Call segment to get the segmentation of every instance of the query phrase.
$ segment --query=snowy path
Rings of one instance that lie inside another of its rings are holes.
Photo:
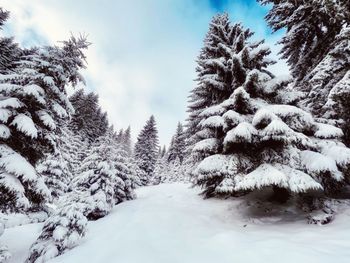
[[[274,218],[266,218],[265,223],[259,222],[254,223],[236,209],[241,209],[238,201],[204,200],[198,195],[198,191],[183,184],[164,185],[145,187],[138,190],[138,199],[118,205],[109,216],[89,224],[89,231],[83,243],[79,246],[59,257],[50,261],[50,263],[78,263],[82,262],[97,263],[198,263],[267,262],[271,263],[278,262],[332,262],[336,259],[337,263],[349,262],[350,254],[350,212],[345,213],[337,218],[332,224],[323,227],[305,224],[305,220],[294,222],[273,222]]]

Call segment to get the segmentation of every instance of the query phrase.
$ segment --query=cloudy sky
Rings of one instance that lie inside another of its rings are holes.
[[[109,120],[117,128],[126,128],[130,123],[135,138],[149,116],[154,113],[158,126],[161,144],[168,144],[178,122],[186,119],[187,96],[194,85],[195,71],[195,61],[200,49],[211,18],[216,13],[225,11],[229,13],[232,22],[241,22],[256,32],[254,37],[258,39],[265,38],[273,51],[273,57],[277,58],[278,48],[275,44],[281,36],[281,31],[272,35],[264,20],[268,7],[262,7],[253,0],[131,0],[127,1],[117,0],[33,0],[29,1],[17,0],[1,0],[1,6],[12,13],[5,29],[6,35],[14,35],[19,43],[25,47],[41,44],[56,44],[61,40],[69,39],[70,34],[85,33],[92,44],[87,52],[87,69],[83,72],[87,82],[86,90],[98,92],[103,109],[108,112]],[[276,74],[286,74],[288,70],[285,63],[281,62],[270,69]]]

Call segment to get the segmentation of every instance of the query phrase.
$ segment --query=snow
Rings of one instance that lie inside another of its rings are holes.
[[[339,138],[343,136],[344,135],[342,130],[332,125],[320,123],[318,123],[317,126],[318,130],[315,133],[315,137],[320,138],[324,138],[328,139],[333,138]]]
[[[281,187],[288,188],[288,178],[285,174],[269,164],[263,164],[251,172],[245,175],[235,177],[236,183],[235,190],[259,189],[265,186],[276,185]]]
[[[303,172],[289,167],[289,166],[277,164],[273,165],[269,164],[262,164],[254,170],[248,174],[235,177],[235,190],[261,189],[261,188],[274,185],[285,188],[297,193],[301,193],[311,189],[316,190],[323,187],[310,176]]]
[[[192,151],[197,152],[216,152],[219,146],[219,140],[215,138],[210,138],[202,140],[195,144]]]
[[[271,137],[280,135],[284,135],[288,133],[292,133],[293,132],[283,121],[275,119],[276,120],[272,120],[270,124],[266,127],[264,128],[263,132],[264,136]]]
[[[33,138],[37,138],[38,134],[38,131],[32,119],[26,115],[21,113],[17,115],[11,123],[12,126],[16,126],[17,129],[27,135]]]
[[[155,186],[144,187],[137,190],[138,199],[122,203],[115,207],[110,215],[99,220],[89,222],[87,235],[79,246],[48,262],[50,263],[104,262],[151,263],[165,262],[170,263],[192,263],[196,262],[207,263],[218,262],[222,263],[243,262],[255,263],[260,262],[279,263],[282,257],[284,263],[307,262],[329,263],[336,259],[337,263],[347,263],[350,255],[350,224],[349,226],[350,213],[349,209],[340,212],[331,224],[323,226],[312,225],[306,224],[304,216],[297,216],[294,211],[286,209],[279,213],[266,207],[260,209],[238,198],[225,200],[209,199],[204,200],[199,194],[200,190],[185,184],[163,184]],[[23,263],[31,244],[35,241],[41,230],[42,224],[30,224],[22,226],[6,229],[4,234],[0,239],[3,244],[7,244],[12,255],[9,263]]]
[[[37,112],[38,115],[40,120],[44,123],[43,124],[50,128],[50,129],[55,130],[56,128],[56,124],[52,117],[45,111],[43,110],[41,110]]]
[[[0,98],[0,108],[19,108],[24,105],[16,98]]]
[[[225,155],[221,154],[216,154],[205,158],[205,159],[200,162],[196,169],[195,168],[194,174],[203,174],[197,179],[203,179],[203,176],[205,176],[205,174],[209,174],[213,175],[217,174],[221,175],[221,172],[227,169],[228,164],[229,162],[230,156]]]
[[[57,103],[53,103],[52,107],[54,112],[60,117],[62,118],[66,118],[68,115],[67,111],[60,105]]]
[[[220,105],[216,105],[209,107],[203,110],[199,115],[201,117],[208,117],[216,115],[221,115],[225,112],[225,108],[224,108]]]
[[[320,153],[315,152],[307,150],[300,152],[300,157],[302,165],[304,166],[306,170],[312,173],[317,173],[329,171],[333,177],[335,179],[339,181],[343,179],[343,174],[339,171],[335,160],[331,158]]]
[[[0,121],[5,122],[3,123],[7,122],[8,119],[11,115],[11,111],[8,109],[4,109],[0,108]]]
[[[328,147],[323,147],[322,152],[325,155],[335,160],[338,165],[343,166],[344,166],[350,163],[350,149],[345,147],[337,146],[332,146]]]
[[[44,105],[46,102],[44,98],[43,99],[43,94],[45,94],[44,90],[39,86],[34,84],[32,84],[24,86],[23,91],[24,94],[30,95],[34,97],[40,104]]]
[[[11,257],[7,263],[23,263],[28,255],[29,249],[31,245],[36,239],[39,235],[43,224],[41,223],[36,223],[34,224],[27,224],[22,226],[18,226],[6,229],[4,233],[0,238],[1,244],[6,244],[10,253],[11,253]]]
[[[218,116],[214,115],[216,116],[211,116],[201,121],[199,125],[202,127],[217,128],[224,127],[224,121],[222,117],[220,116]]]
[[[251,143],[253,140],[253,136],[258,133],[257,132],[256,130],[250,123],[246,122],[241,122],[241,123],[236,126],[236,127],[229,131],[227,133],[224,140],[224,145],[226,145],[230,143],[235,143],[243,141],[246,142]]]
[[[34,168],[27,160],[7,146],[2,144],[0,144],[0,152],[3,156],[0,156],[0,167],[3,167],[8,173],[12,173],[23,178],[24,181],[33,181],[37,179],[37,175],[35,170]]]
[[[0,138],[4,139],[8,139],[9,138],[11,134],[10,130],[6,125],[2,124],[0,124]]]

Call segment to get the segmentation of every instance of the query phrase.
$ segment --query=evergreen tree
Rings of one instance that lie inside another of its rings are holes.
[[[198,134],[199,124],[203,118],[202,111],[206,108],[217,104],[229,98],[235,86],[242,81],[245,76],[246,72],[240,72],[240,58],[236,56],[232,56],[232,52],[235,54],[242,54],[242,59],[247,61],[247,49],[244,44],[245,39],[249,37],[253,34],[250,30],[246,30],[239,24],[231,25],[227,14],[217,14],[212,20],[210,24],[209,29],[204,41],[204,45],[197,60],[198,65],[196,69],[197,73],[197,86],[191,91],[188,110],[189,114],[187,126],[187,132],[190,138],[188,142],[189,150],[193,147],[194,143],[206,136],[205,130]],[[256,55],[257,58],[264,55],[268,50],[260,49]],[[263,67],[271,64],[271,61],[264,61]],[[256,43],[255,46],[260,46],[261,43]]]
[[[156,164],[155,163],[154,175],[151,180],[151,184],[153,185],[157,185],[164,182],[165,178],[166,178],[169,171],[168,157],[165,153],[162,157],[162,154],[158,155],[158,156]]]
[[[300,106],[311,112],[317,117],[326,118],[327,123],[336,123],[342,125],[345,135],[345,140],[348,145],[350,141],[348,113],[349,104],[345,98],[350,96],[349,82],[348,79],[350,64],[350,45],[348,40],[350,35],[349,16],[350,18],[350,2],[345,0],[315,0],[305,1],[283,0],[259,0],[264,4],[272,4],[272,8],[266,18],[269,24],[274,31],[281,29],[285,29],[286,33],[280,42],[282,45],[281,53],[283,58],[286,58],[291,70],[294,81],[293,85],[295,89],[303,92],[301,97]],[[330,118],[336,121],[330,122]]]
[[[242,193],[266,187],[272,187],[274,191],[274,198],[284,202],[290,193],[303,193],[313,190],[324,191],[325,194],[331,194],[344,184],[345,172],[350,162],[350,149],[346,148],[339,140],[343,131],[333,126],[316,122],[310,114],[294,106],[278,104],[285,94],[284,86],[285,80],[276,78],[265,69],[272,62],[267,56],[271,51],[260,42],[249,42],[250,34],[240,37],[241,50],[237,52],[233,47],[230,60],[234,61],[232,69],[232,86],[233,92],[229,98],[212,106],[203,108],[199,116],[200,120],[199,125],[202,139],[193,146],[193,151],[198,152],[203,159],[195,169],[196,183],[204,188],[204,194],[208,197],[223,194],[231,194]],[[339,151],[344,153],[338,156]]]
[[[84,192],[89,192],[91,207],[86,215],[90,219],[97,219],[108,214],[114,205],[125,200],[129,200],[134,198],[133,187],[134,189],[134,182],[131,172],[126,164],[126,160],[121,151],[115,143],[113,138],[110,133],[108,133],[95,142],[88,156],[83,161],[79,171],[79,175],[72,182],[72,188]]]
[[[175,161],[178,158],[181,164],[184,158],[185,148],[185,137],[182,124],[179,121],[176,132],[172,139],[169,149],[168,163],[169,162]]]
[[[121,141],[122,149],[126,152],[128,156],[130,156],[132,155],[132,151],[131,134],[131,130],[130,126],[122,133],[121,137]]]
[[[13,38],[5,37],[1,37],[0,40],[0,74],[3,74],[10,71],[15,67],[15,63],[18,59],[21,54],[22,50],[18,47],[17,43],[14,43]],[[0,7],[0,30],[9,16],[9,12],[8,12],[4,10]]]
[[[36,166],[36,170],[43,178],[47,187],[49,188],[52,197],[57,198],[61,196],[68,191],[68,185],[72,176],[69,169],[68,165],[66,161],[63,157],[59,149],[56,149],[54,153],[48,156],[41,162]]]
[[[79,70],[84,67],[84,61],[85,57],[81,50],[87,48],[88,44],[84,38],[72,38],[68,41],[64,41],[62,47],[50,46],[23,51],[22,55],[11,73],[1,74],[0,88],[1,92],[0,99],[0,132],[1,138],[0,145],[1,149],[0,153],[1,197],[1,210],[16,210],[25,209],[34,205],[39,205],[50,198],[49,191],[33,167],[47,153],[54,149],[56,138],[56,129],[64,118],[68,117],[72,111],[72,107],[66,95],[65,87],[70,84],[74,86],[82,79]]]
[[[80,133],[83,137],[88,139],[89,143],[93,142],[95,140],[99,137],[104,135],[108,129],[108,125],[107,114],[103,112],[98,103],[98,95],[91,92],[92,93],[85,94],[81,88],[70,97],[70,101],[73,106],[75,111],[72,117],[71,124],[72,130],[76,133]]]
[[[29,256],[25,262],[28,263],[45,262],[64,253],[67,250],[76,246],[85,235],[87,230],[87,220],[81,211],[82,211],[80,203],[65,203],[64,206],[59,207],[58,212],[48,218],[45,223],[42,232],[36,241],[31,247],[29,252]]]
[[[154,172],[155,166],[157,160],[158,148],[159,148],[158,143],[158,132],[156,127],[156,123],[153,114],[146,123],[144,127],[138,136],[134,151],[135,160],[140,169],[143,170],[145,176],[144,178],[140,178],[143,185],[147,185],[152,177]]]

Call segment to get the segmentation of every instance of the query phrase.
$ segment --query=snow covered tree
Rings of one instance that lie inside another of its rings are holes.
[[[87,219],[82,212],[82,208],[80,203],[65,203],[64,206],[59,207],[57,212],[46,220],[42,232],[36,241],[31,247],[29,252],[29,256],[25,262],[30,263],[45,262],[64,253],[66,249],[70,249],[78,245],[80,240],[85,236],[87,229]]]
[[[153,114],[146,123],[144,127],[138,136],[134,151],[135,160],[140,169],[144,171],[145,178],[140,178],[143,185],[147,185],[152,177],[154,171],[158,153],[159,146],[158,145],[158,132],[156,127],[156,123]]]
[[[68,123],[61,126],[58,138],[59,144],[58,142],[58,147],[62,155],[63,161],[67,164],[69,173],[70,177],[71,175],[70,181],[77,173],[77,171],[82,161],[87,155],[89,143],[79,132],[75,133],[70,127]]]
[[[6,262],[11,256],[12,255],[8,252],[8,248],[6,246],[2,245],[0,245],[0,262]],[[3,223],[1,221],[0,224],[0,238],[1,236],[4,232],[5,228]],[[1,12],[0,14],[0,20],[1,18]]]
[[[187,130],[191,136],[191,146],[198,140],[195,136],[198,130],[198,125],[200,121],[199,115],[203,109],[216,103],[219,99],[216,93],[220,91],[228,92],[232,89],[226,85],[225,80],[231,78],[230,66],[222,63],[222,61],[227,61],[230,55],[230,47],[234,44],[229,41],[228,35],[230,34],[230,23],[227,14],[217,14],[212,20],[207,34],[204,41],[204,45],[197,60],[198,65],[196,69],[197,75],[197,85],[191,92],[189,98],[189,105],[188,109],[189,115],[187,125]],[[220,98],[220,101],[224,100],[226,98]]]
[[[152,178],[151,179],[151,184],[153,185],[157,185],[164,182],[164,179],[169,171],[168,155],[164,154],[165,155],[159,154],[155,165],[154,174]]]
[[[47,153],[53,150],[56,139],[55,131],[62,119],[67,117],[72,111],[72,107],[66,95],[65,87],[69,84],[75,86],[82,78],[78,70],[84,67],[84,61],[85,57],[81,50],[87,48],[88,44],[84,38],[73,38],[63,42],[63,47],[51,46],[24,51],[12,72],[0,75],[0,137],[0,166],[1,210],[16,210],[25,209],[33,205],[39,205],[50,198],[49,192],[42,179],[36,172],[33,166]]]
[[[274,199],[284,202],[290,193],[303,193],[317,190],[322,191],[326,194],[331,194],[344,184],[347,170],[350,163],[350,149],[346,148],[338,139],[344,134],[340,129],[327,124],[319,123],[308,113],[294,106],[279,104],[285,95],[285,84],[289,82],[282,78],[277,78],[265,69],[272,62],[267,56],[271,51],[260,42],[253,42],[249,40],[251,34],[239,37],[241,45],[240,51],[233,49],[229,60],[233,61],[231,86],[233,90],[230,97],[209,107],[204,107],[199,115],[200,121],[198,125],[201,140],[194,144],[193,151],[204,158],[195,169],[196,183],[204,188],[204,193],[207,197],[224,194],[233,195],[267,187],[272,187],[274,191]]]
[[[52,197],[57,198],[63,195],[68,189],[68,185],[72,177],[68,165],[66,161],[63,157],[59,149],[56,149],[54,153],[49,155],[41,162],[36,166],[36,170],[43,178],[46,185],[49,189]]]
[[[125,200],[129,200],[134,198],[133,188],[135,188],[133,175],[129,168],[126,164],[126,160],[121,150],[114,144],[114,140],[110,134],[106,134],[95,142],[91,151],[87,157],[83,161],[79,171],[79,176],[73,179],[72,184],[72,189],[78,190],[82,192],[88,192],[92,199],[91,203],[93,207],[86,216],[90,219],[97,219],[108,214],[114,205]]]
[[[288,30],[280,42],[282,45],[281,53],[283,58],[287,59],[288,64],[290,65],[292,74],[297,80],[301,80],[322,61],[333,45],[334,40],[341,30],[344,25],[349,22],[350,10],[350,6],[349,1],[343,0],[338,1],[328,0],[312,0],[308,1],[298,0],[258,0],[265,5],[272,4],[272,7],[266,18],[270,27],[275,31],[282,29]]]
[[[14,43],[13,38],[5,37],[1,37],[0,40],[0,73],[3,74],[6,72],[10,71],[15,67],[15,63],[18,59],[21,53],[21,51],[17,44],[18,43]],[[9,16],[9,12],[8,12],[4,10],[0,7],[0,30]]]
[[[121,137],[121,143],[120,141],[123,150],[127,153],[128,156],[130,156],[132,155],[132,151],[131,134],[131,130],[130,125],[126,130],[122,132]]]
[[[103,112],[101,108],[98,103],[98,95],[91,92],[92,93],[85,94],[82,88],[73,94],[70,98],[70,102],[71,102],[73,106],[75,111],[70,124],[72,129],[76,133],[80,133],[82,136],[87,138],[90,143],[97,139],[99,137],[104,135],[108,129],[108,125],[107,114]]]
[[[326,118],[327,123],[335,123],[340,124],[345,132],[345,142],[350,145],[350,136],[349,132],[350,128],[347,111],[348,103],[344,98],[349,97],[350,43],[349,45],[350,29],[349,23],[350,11],[350,2],[345,0],[315,0],[305,1],[283,0],[258,0],[264,4],[272,4],[272,8],[266,18],[269,24],[274,31],[285,29],[286,33],[280,42],[282,45],[281,55],[287,60],[294,78],[293,88],[303,92],[301,97],[300,106],[311,112],[317,117]],[[332,122],[328,119],[332,119],[337,122]]]
[[[168,161],[170,162],[175,161],[178,157],[181,164],[184,158],[185,148],[185,137],[182,124],[179,122],[177,127],[176,132],[172,139],[169,149],[168,157]]]

